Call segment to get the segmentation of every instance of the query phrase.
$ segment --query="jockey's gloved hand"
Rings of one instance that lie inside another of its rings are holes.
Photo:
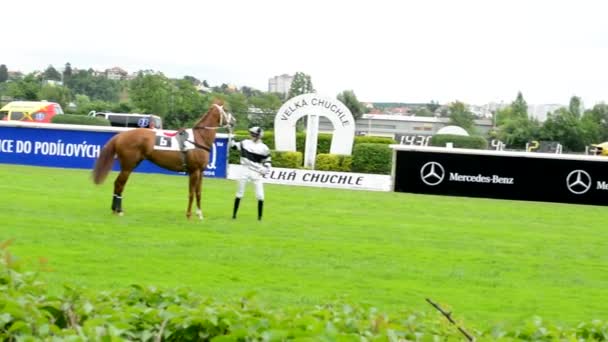
[[[265,163],[261,165],[263,166],[259,168],[258,171],[261,175],[266,175],[270,173],[271,171],[270,165],[269,163]]]

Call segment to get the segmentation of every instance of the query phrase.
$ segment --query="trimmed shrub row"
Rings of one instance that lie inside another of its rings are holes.
[[[429,146],[445,147],[447,143],[451,142],[455,148],[483,149],[487,149],[487,140],[480,136],[464,136],[445,134],[440,135],[434,135],[429,141]]]
[[[107,126],[111,126],[110,121],[104,118],[99,117],[95,117],[80,115],[62,114],[64,115],[56,115],[51,119],[51,123],[62,124],[69,124],[86,125]]]
[[[329,154],[332,136],[331,134],[319,134],[315,166],[316,170],[384,174],[390,174],[392,166],[392,152],[388,145],[396,143],[392,138],[384,137],[359,136],[355,137],[352,156],[335,155]],[[296,152],[284,152],[274,151],[274,132],[267,132],[262,139],[272,151],[273,165],[277,167],[292,168],[301,168],[304,154],[306,133],[296,133]],[[455,148],[487,149],[487,140],[480,136],[436,135],[429,140],[429,145],[445,147],[447,142],[451,142]],[[229,157],[230,163],[239,164],[238,151],[232,150]],[[239,131],[234,135],[237,141],[245,139],[249,136],[247,131]]]
[[[316,170],[329,171],[350,172],[352,163],[352,156],[345,155],[327,154],[318,154],[316,157],[315,166]]]

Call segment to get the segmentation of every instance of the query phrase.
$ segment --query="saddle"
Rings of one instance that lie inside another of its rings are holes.
[[[168,131],[157,131],[156,133],[154,150],[159,150],[178,151],[185,152],[196,147],[191,143],[192,129],[180,129],[174,132]]]

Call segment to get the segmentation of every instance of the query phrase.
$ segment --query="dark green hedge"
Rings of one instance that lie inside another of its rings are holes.
[[[369,143],[373,143],[390,144],[394,144],[397,142],[392,138],[386,137],[366,136],[355,136],[354,144]]]
[[[352,171],[355,172],[381,174],[390,174],[392,166],[392,151],[387,144],[375,143],[363,143],[354,145],[352,160]]]
[[[377,154],[377,155],[366,158],[359,156],[360,161],[356,171],[354,167],[354,156],[334,155],[329,154],[332,140],[332,134],[322,133],[318,135],[317,152],[315,167],[317,170],[351,172],[350,171],[370,173],[380,173],[386,174],[390,173],[391,168],[392,154],[387,145],[395,143],[394,139],[385,137],[359,136],[355,137],[353,153],[357,146],[362,145],[379,145],[371,148],[362,147],[361,151],[370,151]],[[303,156],[305,149],[306,134],[302,132],[296,133],[296,148],[297,154],[292,155],[287,152],[283,152],[275,151],[274,136],[274,132],[265,132],[262,140],[272,151],[273,167],[296,168],[301,168],[303,164]],[[234,164],[240,163],[239,156],[239,152],[231,149],[229,153],[229,163]],[[244,130],[235,131],[235,141],[240,141],[249,137],[248,131]],[[372,164],[368,163],[372,160]],[[378,172],[374,170],[382,170]]]
[[[315,162],[315,170],[330,171],[350,172],[352,163],[352,156],[345,155],[327,154],[317,154]]]
[[[487,149],[487,140],[480,136],[465,136],[445,134],[441,134],[439,135],[434,135],[429,141],[429,146],[445,147],[448,142],[453,143],[453,147],[459,148],[480,149]]]
[[[272,163],[273,167],[290,168],[299,169],[297,168],[302,168],[303,162],[303,154],[298,151],[294,152],[290,151],[278,151],[274,150],[271,151]]]
[[[52,123],[63,124],[73,124],[84,125],[105,126],[110,126],[110,121],[104,118],[99,117],[95,117],[80,115],[62,114],[64,115],[55,115],[51,120]]]

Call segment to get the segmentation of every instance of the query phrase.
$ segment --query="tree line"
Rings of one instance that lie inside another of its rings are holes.
[[[587,146],[600,143],[608,140],[608,105],[601,103],[595,105],[591,108],[586,110],[582,107],[581,98],[572,95],[568,105],[560,108],[548,114],[547,119],[542,123],[530,116],[527,111],[528,107],[521,91],[510,105],[496,112],[496,129],[490,132],[491,136],[499,139],[512,148],[525,148],[525,144],[533,140],[540,141],[555,141],[563,145],[564,151],[575,152],[583,152]]]
[[[161,72],[150,70],[140,70],[133,79],[115,80],[110,79],[104,74],[100,74],[92,69],[74,70],[68,62],[61,73],[51,66],[39,73],[32,73],[10,80],[6,65],[0,65],[0,95],[3,99],[26,100],[46,100],[60,103],[67,114],[86,114],[92,111],[102,111],[155,114],[162,117],[166,128],[173,129],[190,125],[199,118],[201,114],[207,111],[213,99],[219,98],[225,101],[227,109],[237,118],[237,128],[244,128],[255,125],[271,130],[274,123],[274,115],[285,101],[292,97],[314,91],[310,76],[300,72],[296,73],[289,92],[286,96],[279,93],[264,92],[247,86],[235,89],[226,84],[210,87],[206,80],[200,80],[192,76],[185,76],[180,79],[169,78]],[[360,116],[365,109],[357,99],[353,91],[347,90],[338,95],[350,108],[355,116]],[[199,91],[201,85],[206,92]]]
[[[284,102],[292,97],[315,91],[310,76],[302,72],[297,72],[287,95],[262,91],[246,86],[235,89],[226,84],[210,87],[206,80],[200,80],[192,76],[185,76],[180,79],[172,79],[157,71],[141,69],[134,78],[127,80],[113,80],[90,69],[73,70],[68,62],[61,73],[52,66],[40,73],[32,73],[10,80],[6,65],[0,65],[0,97],[23,100],[46,100],[60,103],[68,114],[86,114],[91,111],[103,111],[156,114],[163,118],[166,128],[173,129],[190,125],[206,111],[214,98],[220,98],[237,119],[237,128],[244,128],[255,125],[268,129],[273,128],[275,114]],[[520,91],[513,102],[493,113],[495,126],[488,134],[488,138],[499,139],[512,149],[522,149],[532,140],[556,141],[562,144],[565,151],[582,152],[587,145],[608,141],[608,105],[601,103],[588,110],[582,109],[580,97],[572,96],[569,105],[548,114],[547,120],[541,123],[529,115],[527,103]],[[475,135],[474,116],[464,102],[456,101],[442,107],[436,101],[414,108],[414,114],[420,116],[442,116],[450,118],[450,123],[462,127]],[[360,103],[353,90],[345,90],[336,97],[351,110],[357,120],[367,109]],[[200,85],[211,91],[203,93],[199,90]]]

